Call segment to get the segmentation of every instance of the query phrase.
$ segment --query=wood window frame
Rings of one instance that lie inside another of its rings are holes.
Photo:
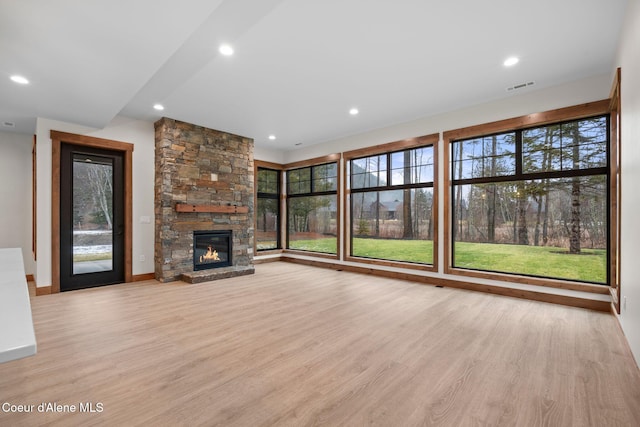
[[[609,266],[610,284],[610,293],[612,301],[612,308],[619,315],[621,311],[621,285],[620,281],[621,273],[620,267],[621,223],[621,211],[620,207],[622,198],[621,169],[621,68],[617,68],[614,78],[610,96],[610,183],[610,192],[613,196],[610,205],[610,221],[611,261]]]
[[[289,163],[282,166],[283,174],[284,175],[282,184],[284,197],[284,210],[281,211],[284,221],[283,233],[284,235],[283,253],[294,254],[337,260],[341,258],[342,244],[343,240],[341,230],[340,202],[342,192],[341,167],[342,153],[335,153],[329,155],[306,160]],[[298,250],[288,248],[288,220],[287,201],[289,197],[287,190],[286,172],[296,169],[321,165],[330,163],[337,163],[336,204],[337,204],[336,225],[336,236],[337,242],[335,255],[326,253]]]
[[[532,277],[509,273],[487,272],[452,267],[452,253],[451,188],[452,184],[450,164],[450,147],[454,141],[534,127],[602,115],[610,114],[610,99],[597,101],[518,117],[449,131],[443,132],[444,148],[443,165],[448,168],[444,176],[444,273],[450,275],[471,277],[523,284],[528,284],[572,290],[576,290],[602,294],[609,294],[609,287],[607,286],[557,279]],[[617,243],[610,241],[609,249],[610,255]],[[615,199],[616,195],[610,192],[610,198]],[[615,207],[615,202],[609,204]]]
[[[118,151],[122,152],[124,156],[124,237],[125,241],[124,254],[124,282],[133,282],[132,267],[132,178],[133,144],[106,139],[51,130],[50,135],[52,142],[52,245],[51,249],[52,279],[51,293],[60,293],[60,178],[61,146],[63,142],[75,145]]]
[[[342,201],[343,209],[344,234],[343,250],[345,261],[416,270],[438,272],[439,213],[438,208],[438,165],[439,161],[438,148],[440,136],[436,133],[418,137],[401,140],[364,148],[353,150],[343,153],[343,173],[346,182],[350,183],[347,166],[352,159],[384,154],[427,146],[432,146],[434,159],[433,196],[432,213],[433,211],[433,259],[432,264],[422,264],[389,260],[373,259],[351,256],[351,216],[349,199],[352,191],[347,184]]]

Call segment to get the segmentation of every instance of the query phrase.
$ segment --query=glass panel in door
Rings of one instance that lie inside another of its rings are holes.
[[[72,240],[73,248],[73,274],[81,274],[108,271],[113,270],[113,158],[77,153],[73,154],[73,236]]]

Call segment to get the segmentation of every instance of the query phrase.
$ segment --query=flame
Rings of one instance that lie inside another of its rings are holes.
[[[221,259],[220,258],[217,251],[212,248],[212,246],[208,246],[208,250],[206,254],[202,255],[199,259],[201,263],[209,261],[218,261]]]

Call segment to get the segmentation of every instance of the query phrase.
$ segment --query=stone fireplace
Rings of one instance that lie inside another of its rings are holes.
[[[181,280],[194,283],[253,273],[254,168],[252,139],[206,128],[167,118],[163,118],[155,123],[155,278],[162,282]],[[196,242],[201,235],[204,243]],[[223,247],[226,238],[228,249]]]

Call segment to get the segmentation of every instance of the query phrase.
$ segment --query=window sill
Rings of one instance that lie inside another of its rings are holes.
[[[317,252],[298,250],[289,249],[285,249],[281,252],[284,254],[291,254],[304,256],[315,257],[330,259],[338,260],[339,259],[337,254],[332,254]]]
[[[429,264],[423,264],[407,262],[378,259],[358,257],[348,256],[345,257],[345,261],[350,262],[364,264],[369,264],[373,265],[400,268],[404,269],[426,271],[433,272],[437,272],[437,268],[433,265]]]
[[[586,292],[598,294],[603,294],[608,295],[610,292],[608,285],[600,285],[564,280],[545,279],[506,273],[492,272],[485,272],[465,269],[461,268],[445,267],[444,273],[457,276],[478,278],[529,285],[534,285],[553,288]]]

